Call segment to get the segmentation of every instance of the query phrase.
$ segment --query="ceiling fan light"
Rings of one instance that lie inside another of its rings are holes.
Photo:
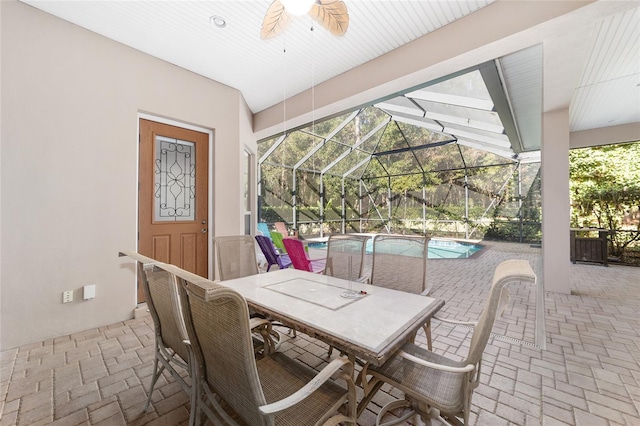
[[[290,14],[296,16],[301,16],[307,14],[313,5],[316,0],[280,0],[286,11]]]

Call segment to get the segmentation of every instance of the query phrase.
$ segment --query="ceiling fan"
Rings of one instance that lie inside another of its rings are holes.
[[[307,14],[322,26],[333,34],[339,36],[345,35],[348,27],[349,19],[346,4],[340,0],[274,0],[267,11],[262,24],[261,33],[261,38],[266,39],[274,37],[283,32],[291,22],[293,17]]]

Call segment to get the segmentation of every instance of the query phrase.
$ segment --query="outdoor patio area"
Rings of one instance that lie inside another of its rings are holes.
[[[478,425],[640,425],[640,268],[578,264],[571,267],[572,295],[539,294],[533,286],[511,285],[511,302],[502,319],[496,321],[483,361],[481,383],[474,393],[470,423]],[[2,396],[0,425],[88,424],[95,425],[186,425],[189,417],[189,398],[168,374],[158,382],[149,412],[142,412],[153,367],[153,324],[149,315],[136,319],[28,345],[2,353],[0,392]],[[486,242],[484,251],[470,259],[432,260],[428,262],[428,281],[433,284],[432,296],[447,300],[440,316],[474,321],[480,314],[495,265],[506,259],[527,259],[541,279],[541,249],[525,244]],[[328,362],[327,345],[301,334],[292,339],[283,332],[285,340],[279,350],[318,370]],[[433,321],[433,350],[455,356],[466,350],[471,329],[461,326],[452,327]],[[376,412],[393,396],[402,396],[390,388],[383,388],[360,418],[358,425],[374,425]],[[541,343],[535,336],[546,332],[546,339]],[[538,314],[544,308],[546,320],[543,324]],[[427,345],[422,331],[416,341]],[[544,307],[537,303],[544,296]]]

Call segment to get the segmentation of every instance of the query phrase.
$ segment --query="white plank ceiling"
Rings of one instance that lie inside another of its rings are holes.
[[[314,31],[309,31],[314,21],[308,16],[295,17],[290,27],[280,36],[267,40],[259,38],[262,20],[272,0],[206,1],[160,1],[22,0],[26,3],[102,35],[209,78],[240,90],[252,111],[257,112],[282,101],[284,93],[289,97],[377,57],[489,4],[495,0],[445,1],[368,1],[347,0],[350,23],[346,35],[338,38],[317,25]],[[210,17],[215,15],[223,17],[228,25],[221,30],[210,23]]]
[[[148,1],[53,0],[20,0],[25,3],[97,33],[181,67],[240,90],[252,111],[259,112],[311,87],[347,71],[486,6],[496,0],[444,1],[379,0],[375,1],[346,0],[351,23],[345,37],[334,37],[317,24],[314,31],[309,31],[314,22],[307,16],[295,18],[291,27],[283,34],[270,40],[261,40],[259,35],[262,19],[272,0]],[[589,55],[575,88],[570,110],[571,130],[575,131],[628,123],[640,122],[640,8],[636,6],[624,12],[599,18],[588,44]],[[498,60],[524,149],[535,149],[539,144],[542,85],[542,48],[512,54]],[[223,30],[212,25],[210,18],[216,15],[224,18],[227,24]]]
[[[597,24],[595,34],[589,42],[589,55],[582,77],[576,90],[570,110],[571,128],[578,130],[604,127],[640,121],[640,7],[604,18]]]

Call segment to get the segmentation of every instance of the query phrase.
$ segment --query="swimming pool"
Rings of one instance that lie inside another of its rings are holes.
[[[482,249],[483,249],[483,246],[479,244],[450,240],[430,239],[428,245],[428,258],[433,259],[461,259],[470,257]],[[327,242],[309,242],[308,247],[316,249],[325,249],[326,251]],[[370,255],[373,251],[373,243],[372,239],[367,240],[366,253]]]

